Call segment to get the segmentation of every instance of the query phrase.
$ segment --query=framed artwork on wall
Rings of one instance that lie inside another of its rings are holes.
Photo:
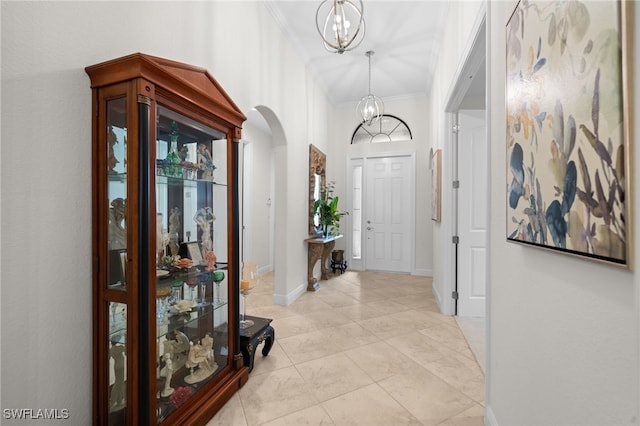
[[[432,189],[431,196],[432,216],[432,220],[439,222],[441,221],[441,158],[441,149],[437,149],[431,157],[431,167]]]
[[[507,240],[609,263],[632,269],[632,228],[631,199],[633,177],[629,162],[633,155],[630,151],[632,106],[628,94],[633,93],[629,34],[632,27],[633,2],[547,1],[520,1],[506,25],[506,84]]]

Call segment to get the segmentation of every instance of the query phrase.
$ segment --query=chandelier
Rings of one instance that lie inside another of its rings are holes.
[[[379,119],[384,113],[384,105],[381,99],[371,93],[371,56],[376,52],[368,51],[365,53],[369,60],[369,88],[368,95],[362,98],[357,105],[356,110],[362,120],[362,122],[369,126]]]
[[[363,41],[365,30],[365,24],[363,16],[363,7],[362,0],[325,0],[319,6],[316,12],[316,27],[323,40],[324,46],[328,51],[341,54],[358,46]]]

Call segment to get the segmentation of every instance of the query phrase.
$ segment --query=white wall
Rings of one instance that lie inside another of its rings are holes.
[[[491,417],[500,425],[630,425],[639,423],[639,362],[638,279],[637,272],[630,272],[590,261],[508,243],[505,238],[507,171],[505,164],[505,105],[504,96],[505,66],[505,26],[517,2],[491,2],[490,13],[490,62],[491,190],[490,280],[491,292],[489,334],[490,359],[488,369],[489,396],[487,406]],[[637,269],[640,211],[636,208],[632,220],[636,223],[634,239],[636,247],[635,264]],[[636,81],[635,106],[637,124],[640,107]],[[633,193],[636,206],[640,189],[636,184]],[[640,44],[636,40],[634,57],[640,56]],[[635,149],[632,164],[638,164],[639,151]],[[640,23],[640,8],[636,8],[635,20]]]
[[[415,234],[415,263],[414,274],[431,276],[433,271],[433,242],[430,199],[431,177],[429,166],[430,128],[430,111],[428,98],[408,98],[404,99],[384,99],[385,114],[395,115],[403,120],[411,130],[414,141],[406,142],[350,145],[352,135],[359,123],[355,110],[355,104],[338,108],[333,119],[333,135],[327,152],[327,179],[337,181],[336,194],[346,203],[348,191],[346,187],[348,161],[351,156],[361,156],[412,152],[416,153]],[[345,217],[341,226],[342,233],[348,236],[350,217]],[[342,239],[337,241],[336,246],[343,249],[346,247],[346,240]]]
[[[244,207],[244,214],[245,218],[244,231],[247,236],[243,260],[256,263],[260,274],[273,270],[273,234],[275,203],[273,158],[273,143],[271,134],[249,120],[243,125],[243,139],[250,142],[245,146],[245,165],[246,169],[245,174],[249,179],[243,183],[248,202]],[[255,112],[248,115],[253,116],[259,114]]]
[[[442,184],[441,223],[433,223],[433,263],[434,267],[433,278],[433,289],[443,312],[447,314],[453,314],[453,304],[449,293],[453,288],[454,274],[452,236],[454,232],[453,227],[452,194],[450,190],[452,180],[453,158],[452,153],[448,145],[451,125],[447,120],[445,113],[445,107],[456,83],[455,79],[459,74],[464,61],[463,52],[468,51],[470,46],[477,17],[483,6],[483,1],[457,1],[449,3],[445,36],[441,48],[437,66],[434,75],[434,82],[430,98],[431,104],[431,112],[430,145],[434,151],[442,148]]]
[[[488,353],[486,407],[488,425],[605,425],[638,424],[640,409],[640,295],[638,274],[596,263],[506,242],[505,229],[506,218],[505,113],[504,89],[505,25],[517,1],[488,1],[489,82],[491,162],[490,266],[487,342]],[[446,147],[445,103],[469,39],[469,31],[482,5],[478,2],[452,2],[443,50],[448,54],[440,58],[431,98],[434,148],[443,148],[444,177],[451,157]],[[451,236],[439,225],[434,225],[434,289],[443,289],[451,266],[444,263],[438,247],[448,248]],[[639,122],[638,86],[636,82],[635,122]],[[634,57],[639,57],[640,44],[637,30]],[[640,219],[640,212],[635,208],[633,220],[637,224]],[[640,153],[635,148],[633,164],[637,164]],[[635,21],[640,22],[640,8],[636,7]],[[635,184],[633,197],[638,201],[639,189]],[[637,268],[639,255],[636,248],[634,262]],[[634,242],[640,241],[636,224]]]
[[[280,199],[280,230],[285,240],[279,243],[283,266],[275,288],[284,300],[306,286],[307,186],[307,152],[311,134],[326,139],[329,105],[263,5],[258,2],[5,2],[1,2],[2,68],[2,152],[1,165],[2,291],[1,312],[2,356],[2,408],[68,408],[74,424],[91,424],[92,283],[91,266],[91,90],[83,67],[138,51],[204,67],[215,77],[244,112],[257,104],[269,107],[281,122],[286,140],[278,140],[285,189],[290,196]]]

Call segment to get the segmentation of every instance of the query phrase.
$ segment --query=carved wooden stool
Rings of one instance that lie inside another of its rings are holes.
[[[253,321],[254,325],[240,330],[240,347],[243,357],[244,365],[249,367],[249,372],[252,371],[254,364],[255,352],[258,345],[264,342],[264,346],[262,351],[262,355],[267,356],[275,340],[275,333],[273,328],[270,324],[272,319],[256,317],[247,315],[246,318]]]

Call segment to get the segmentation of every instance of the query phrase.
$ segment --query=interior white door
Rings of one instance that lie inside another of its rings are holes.
[[[366,269],[371,270],[398,272],[411,272],[412,244],[412,222],[414,183],[413,156],[393,156],[395,157],[373,158],[367,159],[366,166],[365,212],[363,216],[366,239],[366,251],[365,261]]]
[[[487,260],[488,188],[488,146],[486,136],[486,119],[484,110],[460,110],[458,114],[459,131],[458,136],[458,177],[459,181],[458,200],[458,232],[459,236],[458,253],[458,316],[485,317],[485,309]]]

